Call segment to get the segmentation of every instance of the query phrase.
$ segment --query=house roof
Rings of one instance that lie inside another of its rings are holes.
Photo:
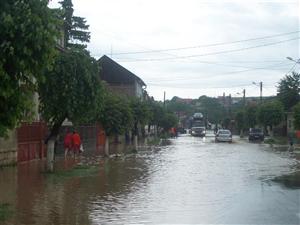
[[[104,54],[98,61],[98,62],[100,66],[100,78],[110,84],[129,84],[134,83],[135,80],[143,86],[146,86],[142,79],[137,76]]]

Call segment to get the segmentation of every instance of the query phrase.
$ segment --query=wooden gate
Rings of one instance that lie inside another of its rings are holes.
[[[22,123],[21,127],[17,129],[18,151],[18,162],[27,161],[29,161],[35,159],[41,159],[45,157],[46,153],[46,148],[44,142],[45,137],[47,132],[47,128],[45,123],[43,122],[34,122],[32,123]]]

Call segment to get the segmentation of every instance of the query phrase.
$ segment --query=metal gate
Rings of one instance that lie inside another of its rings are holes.
[[[46,124],[43,122],[35,122],[31,123],[22,123],[21,127],[17,129],[18,151],[18,162],[27,161],[44,158],[46,154],[46,148],[44,143],[45,135],[46,137],[47,128]]]

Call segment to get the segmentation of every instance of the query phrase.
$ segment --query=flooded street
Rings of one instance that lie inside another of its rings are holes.
[[[77,177],[63,178],[46,175],[40,172],[41,164],[37,162],[22,164],[14,168],[5,168],[0,171],[0,202],[10,203],[14,212],[12,216],[5,224],[32,225],[49,224],[86,224],[222,224],[300,224],[300,195],[299,175],[300,167],[295,155],[287,152],[274,152],[268,145],[253,143],[234,137],[234,143],[214,143],[214,137],[199,138],[188,136],[182,136],[176,139],[172,139],[170,145],[143,151],[123,157],[101,160],[99,164],[99,171],[93,175]]]

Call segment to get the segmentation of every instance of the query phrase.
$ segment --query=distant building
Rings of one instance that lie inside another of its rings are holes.
[[[105,55],[98,60],[100,67],[100,78],[107,83],[108,86],[110,90],[118,94],[136,97],[141,98],[143,98],[144,90],[146,86],[142,79],[137,76],[107,56]]]
[[[227,96],[226,97],[224,92],[223,95],[224,96],[218,96],[217,98],[220,104],[224,106],[226,108],[230,108],[233,102],[232,103],[232,99],[231,95]]]
[[[193,101],[193,99],[189,98],[178,98],[177,101],[178,102],[189,104],[191,104]]]

